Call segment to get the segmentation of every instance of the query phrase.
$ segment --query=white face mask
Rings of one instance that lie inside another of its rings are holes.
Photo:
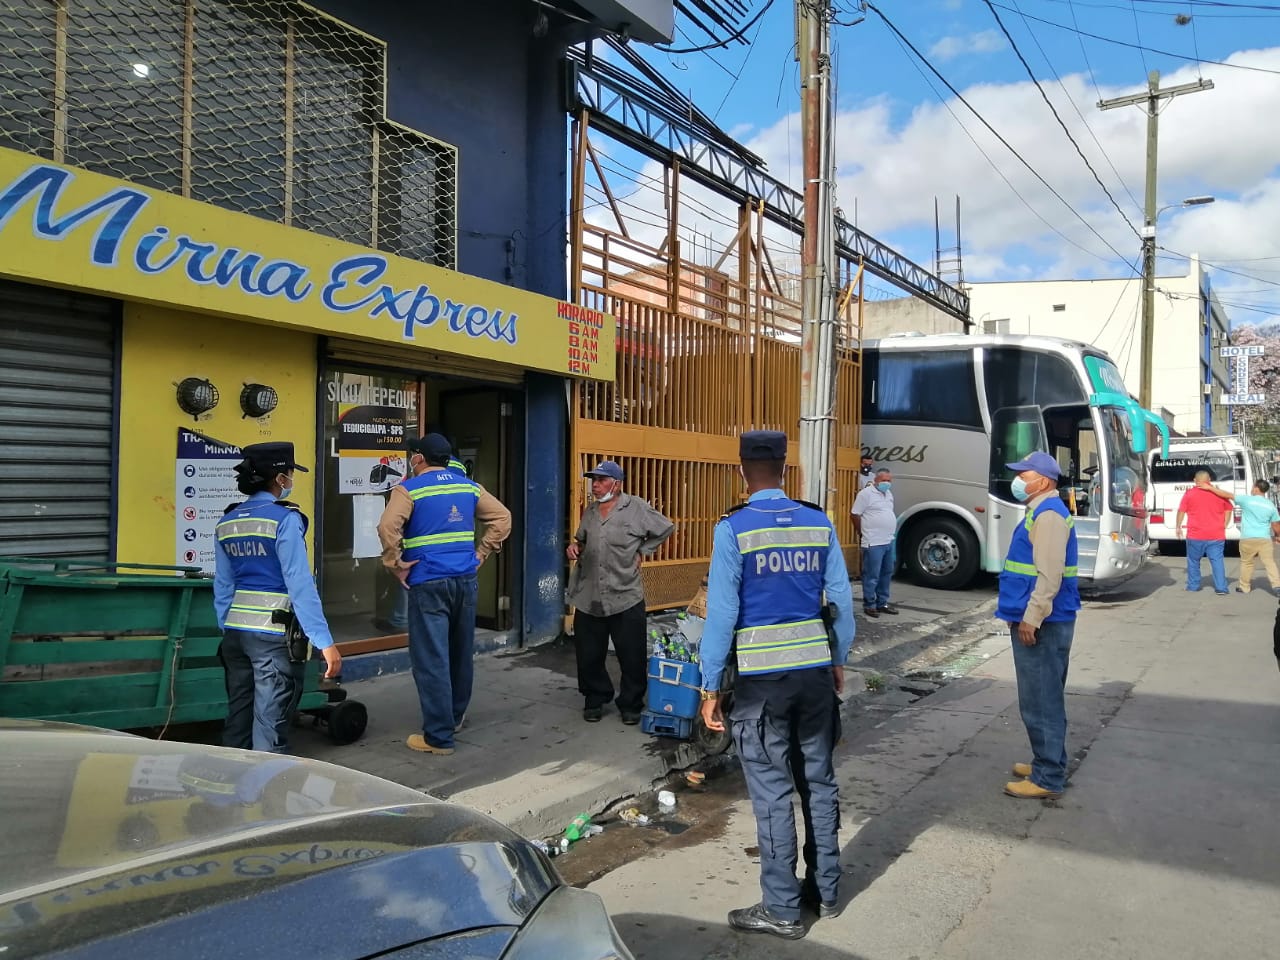
[[[614,499],[617,491],[612,490],[608,493],[597,498],[597,502],[602,503],[606,503]]]

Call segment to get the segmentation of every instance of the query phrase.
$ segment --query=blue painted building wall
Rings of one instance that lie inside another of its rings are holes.
[[[313,0],[313,4],[331,15],[388,43],[387,111],[389,118],[459,148],[458,270],[561,299],[566,296],[567,124],[562,88],[564,39],[553,31],[543,39],[533,37],[534,5],[525,0],[469,0],[465,3],[406,3],[400,0]],[[530,372],[525,381],[524,544],[513,543],[513,607],[527,643],[554,638],[562,628],[565,568],[563,553],[567,490],[567,408],[564,378]]]

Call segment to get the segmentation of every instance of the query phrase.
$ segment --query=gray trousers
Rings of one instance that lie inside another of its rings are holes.
[[[798,850],[792,793],[799,792],[805,821],[805,875],[823,902],[837,902],[841,870],[839,862],[839,801],[832,756],[838,719],[831,671],[825,667],[759,676],[740,676],[735,686],[731,720],[732,733],[745,776],[756,820],[761,864],[762,903],[774,917],[792,922],[800,918],[801,884],[796,875]]]

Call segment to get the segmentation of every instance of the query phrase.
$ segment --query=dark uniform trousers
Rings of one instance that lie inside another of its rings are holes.
[[[841,870],[839,862],[839,804],[832,756],[839,723],[831,669],[815,668],[772,674],[738,677],[730,719],[732,734],[743,769],[757,824],[761,866],[762,903],[776,918],[793,921],[800,917],[801,885],[796,875],[798,851],[792,792],[800,794],[805,830],[804,858],[807,882],[813,882],[817,896],[824,902],[837,902]]]

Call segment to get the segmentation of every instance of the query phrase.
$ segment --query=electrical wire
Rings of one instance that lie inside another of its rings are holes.
[[[1213,19],[1271,19],[1280,14],[1280,7],[1276,7],[1273,13],[1258,12],[1254,13],[1206,13],[1198,11],[1192,15],[1196,18]],[[1131,6],[1118,3],[1089,2],[1089,0],[1046,0],[1044,1],[1073,7],[1077,5],[1087,9],[1098,9],[1131,10]],[[1185,11],[1189,6],[1186,0],[1155,0],[1180,9],[1170,10],[1137,10],[1141,16],[1166,18]]]
[[[761,20],[755,34],[752,38],[747,51],[720,103],[712,115],[712,119],[718,119],[719,115],[743,74],[752,55],[755,51],[764,24]]]
[[[775,0],[768,0],[765,4],[749,22],[728,37],[717,42],[701,46],[676,49],[655,45],[654,49],[671,54],[679,54],[698,53],[725,47],[734,42],[744,42],[745,34],[763,18],[773,4]]]
[[[1206,59],[1197,61],[1194,57],[1145,46],[1140,49],[1150,52],[1189,62],[1212,65],[1253,72],[1280,75],[1280,70]],[[1081,30],[1075,27],[1049,20],[1029,14],[1024,14],[1028,19],[1085,37],[1116,45],[1133,48],[1135,44]],[[997,2],[995,6],[1013,13],[1021,12]]]
[[[1141,33],[1138,16],[1137,7],[1133,0],[1130,0],[1130,8],[1132,11],[1135,30],[1135,36],[1142,61],[1144,74],[1149,73],[1149,67],[1147,63],[1145,50],[1142,45]]]
[[[1104,100],[1099,86],[1096,80],[1096,76],[1088,56],[1083,36],[1079,34],[1077,17],[1073,0],[1066,0],[1070,10],[1073,22],[1076,24],[1077,32],[1077,37],[1084,61],[1089,73],[1091,83],[1092,83],[1099,101]],[[1030,26],[1024,15],[1024,23],[1027,23],[1028,30],[1030,33]]]
[[[1141,240],[1142,236],[1131,219],[1117,201],[1077,142],[1055,107],[993,5],[992,0],[984,0],[1005,37],[1060,127],[1095,180],[1113,206],[1137,238]]]
[[[911,57],[906,46],[899,38],[898,42],[908,60],[921,76],[937,98],[961,130],[991,167],[1027,209],[1048,228],[1066,242],[1086,254],[1106,263],[1111,262],[1108,258],[1085,247],[1063,232],[1033,206],[1004,173],[985,150],[951,107],[947,100],[933,83],[915,59]]]
[[[1204,266],[1229,274],[1251,280],[1272,287],[1280,287],[1280,281],[1271,280],[1225,267],[1218,263],[1201,259],[1200,263]],[[1161,245],[1160,249],[1186,260],[1192,259],[1189,255],[1177,252]]]
[[[1009,143],[937,69],[911,42],[875,4],[868,2],[867,8],[876,14],[885,24],[911,51],[951,92],[1014,156],[1044,186],[1062,203],[1064,207],[1110,250],[1136,274],[1142,273],[1137,266],[1123,254],[1091,224]]]

